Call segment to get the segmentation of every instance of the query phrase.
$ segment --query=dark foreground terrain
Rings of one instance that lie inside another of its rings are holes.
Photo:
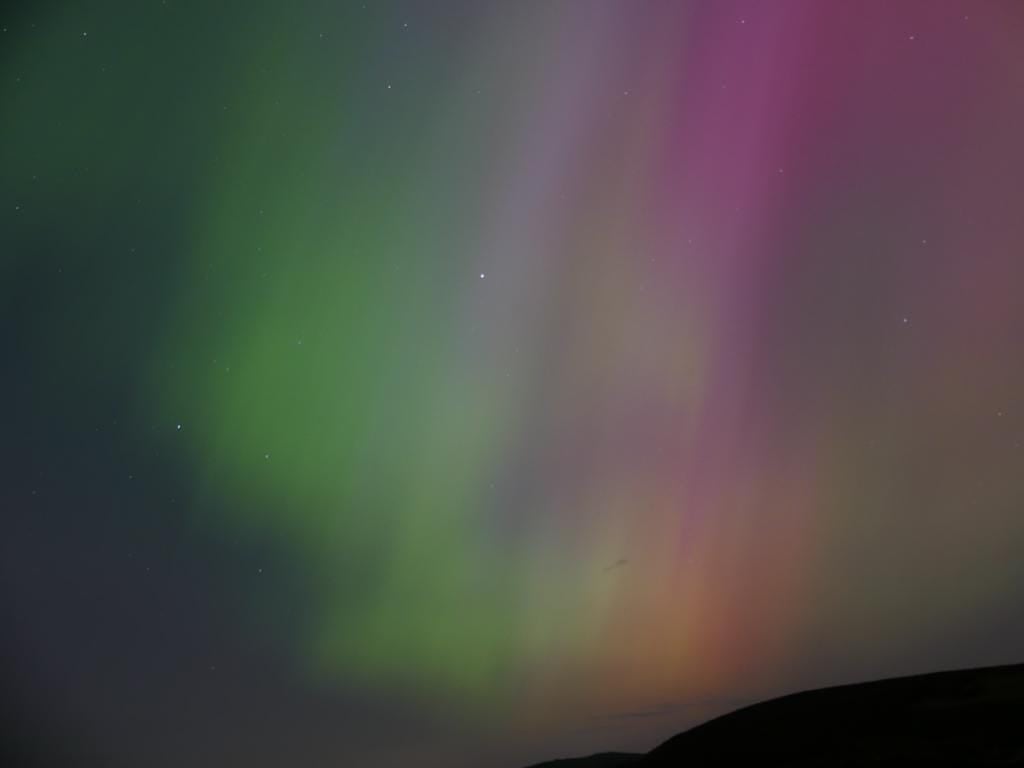
[[[546,762],[533,768],[651,768],[670,766],[897,766],[1024,766],[1024,664],[929,674],[814,690],[785,696],[740,709],[674,736],[644,756],[612,753],[584,758]]]

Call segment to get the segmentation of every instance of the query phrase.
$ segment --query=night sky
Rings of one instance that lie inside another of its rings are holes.
[[[1024,660],[1024,3],[945,0],[557,0],[360,2],[31,1],[0,9],[0,734],[11,765],[498,768],[602,749],[645,750],[683,728],[745,703],[803,688],[900,674]]]

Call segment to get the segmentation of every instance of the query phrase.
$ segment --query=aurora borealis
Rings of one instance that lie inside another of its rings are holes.
[[[266,3],[113,1],[12,3],[0,11],[0,284],[4,418],[0,595],[4,730],[20,734],[10,748],[49,764],[128,766],[516,766],[561,754],[648,748],[681,728],[751,700],[813,686],[945,668],[1022,661],[1024,628],[1024,5],[1016,2],[611,0]]]

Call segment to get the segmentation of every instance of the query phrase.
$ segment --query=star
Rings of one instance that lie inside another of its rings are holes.
[[[485,277],[485,273],[480,273],[479,277],[480,279],[484,279]]]

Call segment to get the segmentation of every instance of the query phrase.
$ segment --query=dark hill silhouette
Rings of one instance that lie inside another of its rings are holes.
[[[780,697],[734,711],[674,736],[645,755],[604,754],[580,759],[543,763],[544,768],[648,768],[724,766],[950,766],[1024,766],[1024,664],[935,673],[819,689]]]

